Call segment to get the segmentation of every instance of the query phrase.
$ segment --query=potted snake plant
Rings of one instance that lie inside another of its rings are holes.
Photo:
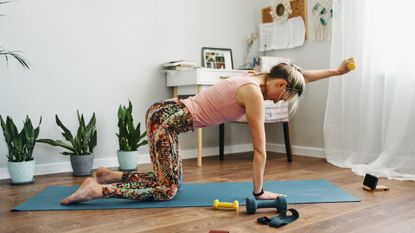
[[[73,176],[87,176],[92,174],[94,155],[93,157],[93,152],[94,148],[97,144],[96,118],[94,113],[90,120],[88,124],[86,124],[83,114],[80,115],[78,110],[77,112],[78,119],[79,125],[76,135],[71,133],[64,125],[58,117],[59,116],[55,115],[57,125],[63,130],[62,135],[69,143],[64,142],[60,140],[44,139],[38,139],[37,141],[41,143],[45,143],[54,146],[63,148],[68,150],[60,153],[63,155],[69,155],[73,171]]]
[[[11,117],[7,116],[6,120],[5,122],[0,114],[1,126],[3,130],[3,134],[8,148],[8,170],[11,178],[9,183],[16,184],[23,184],[30,183],[34,182],[35,160],[33,156],[33,151],[35,147],[36,141],[39,134],[39,129],[42,119],[41,117],[38,128],[33,128],[32,122],[28,116],[26,116],[26,119],[23,123],[23,129],[19,132]]]
[[[119,131],[117,135],[119,144],[119,149],[117,152],[117,158],[120,166],[119,169],[126,171],[132,170],[136,170],[138,162],[139,156],[138,148],[149,143],[145,139],[146,135],[147,135],[145,130],[142,134],[139,127],[141,126],[140,122],[134,127],[132,112],[132,105],[130,100],[128,107],[120,105],[118,109],[118,125]]]

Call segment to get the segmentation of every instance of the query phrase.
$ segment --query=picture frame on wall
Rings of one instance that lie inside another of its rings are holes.
[[[227,48],[219,48],[203,47],[202,50],[202,67],[213,69],[226,69],[228,70],[233,69],[233,63],[232,50]]]

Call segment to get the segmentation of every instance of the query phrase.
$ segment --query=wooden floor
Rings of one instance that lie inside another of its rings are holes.
[[[299,211],[300,217],[296,222],[278,229],[256,223],[256,218],[264,216],[275,216],[275,211],[268,209],[263,209],[254,215],[247,215],[242,207],[238,213],[230,211],[214,210],[210,207],[198,208],[138,209],[68,211],[10,212],[9,210],[49,185],[69,185],[80,184],[84,178],[73,178],[70,173],[41,176],[37,176],[35,184],[16,186],[9,185],[7,180],[0,181],[0,232],[109,232],[208,232],[213,229],[234,232],[335,232],[339,233],[348,232],[400,232],[415,232],[415,182],[408,182],[380,180],[380,183],[390,187],[390,192],[369,193],[361,189],[362,178],[353,174],[349,169],[343,169],[332,166],[323,159],[295,156],[292,163],[287,163],[284,155],[270,153],[268,159],[265,180],[327,179],[347,191],[360,198],[362,202],[352,203],[312,204],[288,205]],[[219,162],[216,157],[204,158],[202,168],[198,168],[194,159],[184,161],[184,182],[212,182],[251,181],[251,153],[245,153],[225,157],[225,161]],[[151,169],[148,164],[141,168],[146,171]]]

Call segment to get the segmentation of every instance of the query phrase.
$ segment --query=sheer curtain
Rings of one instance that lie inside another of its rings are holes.
[[[331,66],[336,67],[345,57],[355,57],[357,66],[356,70],[339,78],[330,78],[327,106],[324,125],[324,136],[327,161],[337,166],[352,168],[353,172],[359,175],[370,173],[380,177],[402,180],[415,180],[415,35],[414,16],[415,2],[400,0],[333,0],[333,7],[334,11],[332,43]]]

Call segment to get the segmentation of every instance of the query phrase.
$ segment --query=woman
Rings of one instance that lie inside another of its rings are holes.
[[[246,115],[253,142],[253,194],[256,199],[274,199],[283,194],[275,193],[263,190],[263,179],[266,161],[264,118],[264,99],[276,102],[281,100],[289,102],[289,111],[290,117],[294,114],[298,105],[299,97],[304,91],[306,83],[330,77],[344,74],[349,72],[347,65],[354,62],[353,57],[343,61],[337,69],[323,70],[309,70],[303,71],[294,65],[280,64],[273,67],[268,74],[249,75],[237,77],[232,77],[213,86],[193,97],[183,100],[171,99],[153,104],[146,113],[146,126],[149,144],[149,151],[151,158],[154,172],[142,173],[126,173],[115,171],[102,167],[97,169],[95,178],[87,178],[76,192],[61,201],[63,205],[105,197],[125,198],[137,200],[168,200],[173,199],[181,183],[182,169],[182,163],[178,153],[178,134],[192,129],[214,125],[238,119],[244,114]]]

